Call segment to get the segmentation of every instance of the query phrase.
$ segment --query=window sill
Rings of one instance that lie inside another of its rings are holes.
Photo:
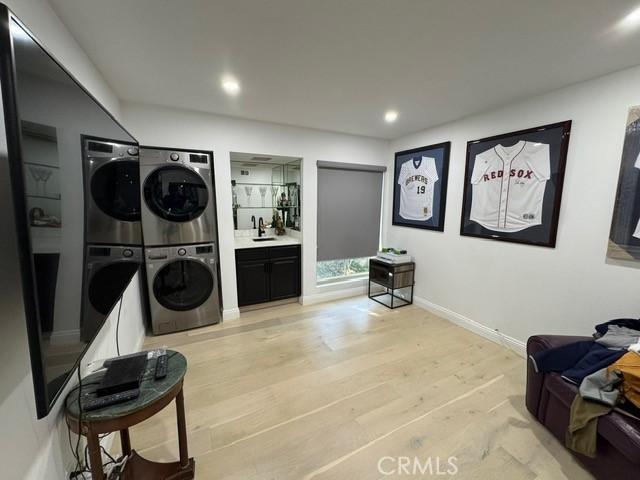
[[[345,277],[336,277],[328,279],[318,280],[316,282],[316,286],[319,288],[334,286],[339,285],[351,285],[359,283],[363,283],[364,284],[368,277],[368,273],[365,273],[361,275],[356,275]]]

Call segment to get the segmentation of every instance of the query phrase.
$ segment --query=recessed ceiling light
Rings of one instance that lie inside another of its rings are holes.
[[[618,24],[619,29],[625,30],[629,30],[634,29],[640,26],[640,6],[622,18]]]
[[[393,110],[388,110],[385,114],[384,118],[387,123],[392,123],[396,121],[398,117],[398,112]]]
[[[230,95],[234,96],[240,94],[240,85],[238,81],[234,78],[230,76],[227,76],[222,79],[222,87],[225,92]]]

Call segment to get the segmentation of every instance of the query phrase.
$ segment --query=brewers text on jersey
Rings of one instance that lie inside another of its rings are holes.
[[[426,221],[432,218],[433,214],[434,185],[439,179],[434,158],[421,156],[421,158],[415,158],[408,161],[403,164],[397,181],[400,186],[400,206],[399,213],[402,218],[409,220]]]

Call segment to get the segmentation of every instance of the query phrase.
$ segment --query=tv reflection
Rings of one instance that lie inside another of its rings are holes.
[[[19,116],[22,184],[18,186],[24,194],[25,204],[24,214],[29,228],[29,253],[32,284],[25,287],[35,300],[35,308],[28,310],[27,321],[38,416],[46,415],[89,345],[94,340],[109,316],[112,329],[123,306],[120,300],[142,261],[137,143],[60,65],[55,62],[16,21],[10,24],[14,51],[16,98]],[[97,201],[92,192],[92,181],[100,193]]]

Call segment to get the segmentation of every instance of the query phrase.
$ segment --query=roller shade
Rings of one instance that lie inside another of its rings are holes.
[[[364,257],[375,255],[379,246],[383,177],[386,167],[318,161],[318,195],[317,238],[318,242],[317,261]]]

